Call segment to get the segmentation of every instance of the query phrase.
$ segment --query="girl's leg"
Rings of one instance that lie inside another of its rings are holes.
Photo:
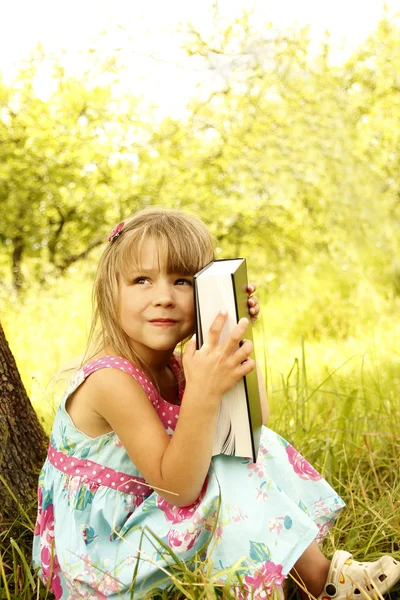
[[[321,551],[317,543],[314,540],[297,561],[294,566],[291,572],[294,579],[299,582],[300,586],[303,585],[312,596],[316,598],[321,594],[327,579],[330,566],[330,562]],[[310,596],[306,593],[301,591],[301,595],[306,599]]]

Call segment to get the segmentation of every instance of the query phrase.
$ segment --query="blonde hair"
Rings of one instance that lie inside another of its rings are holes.
[[[168,273],[180,273],[184,275],[193,275],[214,259],[214,246],[212,237],[204,223],[196,218],[172,209],[147,208],[138,212],[126,221],[118,238],[108,244],[100,260],[93,286],[93,314],[86,352],[82,363],[86,362],[109,345],[120,355],[141,368],[153,380],[148,367],[130,346],[128,337],[120,325],[118,302],[118,284],[120,276],[127,282],[133,271],[138,268],[143,243],[150,238],[156,241],[160,249],[158,256],[160,269]]]

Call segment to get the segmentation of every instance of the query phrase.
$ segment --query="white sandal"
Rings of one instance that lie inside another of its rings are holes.
[[[363,600],[368,597],[372,600],[380,598],[390,590],[400,579],[400,562],[396,561],[393,557],[386,555],[373,562],[358,562],[353,559],[351,554],[345,551],[336,551],[332,559],[330,568],[323,592],[319,595],[317,600]]]

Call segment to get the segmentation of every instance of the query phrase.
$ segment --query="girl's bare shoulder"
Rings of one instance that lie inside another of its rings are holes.
[[[101,367],[101,365],[95,366],[95,362],[92,360],[82,367],[86,376],[79,388],[68,398],[65,407],[75,426],[82,432],[91,437],[95,437],[113,431],[114,427],[111,422],[113,413],[124,412],[135,400],[135,405],[149,402],[142,388],[133,376],[116,365],[113,369],[108,366]]]

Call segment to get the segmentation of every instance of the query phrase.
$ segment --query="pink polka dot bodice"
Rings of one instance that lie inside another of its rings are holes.
[[[53,429],[48,454],[48,461],[65,476],[78,478],[93,492],[101,486],[135,496],[135,505],[139,505],[153,490],[145,481],[132,462],[114,431],[92,438],[76,428],[65,407],[66,400],[91,374],[100,369],[110,368],[123,370],[136,379],[145,392],[160,418],[168,434],[172,435],[178,419],[181,401],[184,389],[184,381],[181,363],[177,357],[172,356],[169,365],[176,377],[178,385],[178,396],[176,405],[163,399],[156,388],[143,371],[122,357],[107,356],[87,363],[73,375],[60,406]],[[132,410],[136,410],[133,397],[132,402]]]
[[[140,369],[132,364],[124,358],[109,356],[97,359],[86,364],[82,369],[85,379],[91,374],[96,371],[103,368],[113,368],[122,370],[134,377],[144,390],[155,409],[168,433],[173,433],[178,418],[181,400],[183,394],[184,386],[183,374],[180,360],[173,355],[170,360],[169,366],[174,373],[177,379],[179,392],[178,399],[178,404],[174,405],[168,402],[161,397],[154,385]]]

